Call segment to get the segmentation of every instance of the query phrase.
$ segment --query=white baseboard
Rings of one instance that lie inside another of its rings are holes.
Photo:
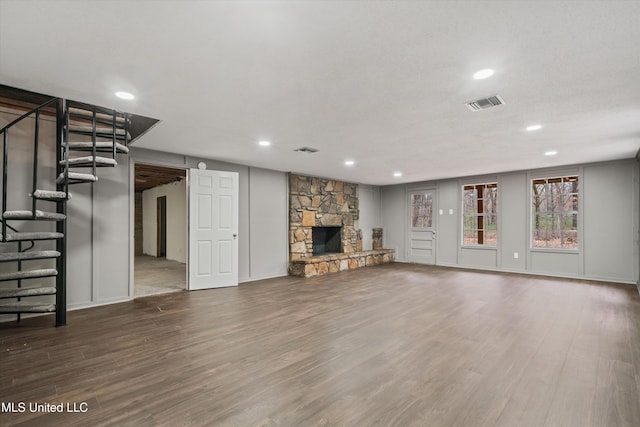
[[[276,278],[288,276],[288,272],[278,272],[280,273],[275,273],[257,276],[249,278],[244,278],[240,280],[239,279],[239,283],[247,283],[256,281]]]
[[[116,297],[118,298],[113,298],[100,301],[92,302],[86,302],[70,304],[67,306],[68,311],[80,310],[81,309],[90,308],[118,303],[131,301],[134,299],[131,297]]]

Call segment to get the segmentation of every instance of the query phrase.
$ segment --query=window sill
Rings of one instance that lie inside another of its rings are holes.
[[[461,249],[471,249],[486,250],[490,250],[497,251],[497,247],[495,246],[474,245],[473,245],[461,245]]]
[[[580,253],[579,249],[573,249],[551,248],[547,248],[533,247],[529,249],[531,252],[550,253],[557,253],[574,254],[578,254]]]

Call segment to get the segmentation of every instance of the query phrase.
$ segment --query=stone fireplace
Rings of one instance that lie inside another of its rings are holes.
[[[289,180],[290,190],[290,257],[292,261],[309,258],[320,253],[314,253],[314,234],[317,248],[324,246],[324,252],[345,253],[355,252],[357,244],[357,233],[356,226],[359,212],[358,205],[357,184],[348,183],[320,178],[290,174]],[[330,232],[332,239],[330,250],[326,250],[326,243],[319,244],[320,238],[325,239]]]
[[[321,178],[289,174],[289,222],[290,274],[301,276],[310,276],[345,270],[393,261],[393,250],[365,251],[357,252],[361,245],[358,231],[359,207],[357,184]]]

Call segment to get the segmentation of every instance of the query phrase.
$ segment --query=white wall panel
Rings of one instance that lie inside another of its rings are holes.
[[[186,179],[159,186],[143,191],[143,254],[157,256],[157,198],[166,196],[167,236],[166,258],[186,264],[187,258],[187,208]],[[200,201],[196,205],[206,207],[207,203]],[[205,217],[210,220],[211,216],[204,212]]]

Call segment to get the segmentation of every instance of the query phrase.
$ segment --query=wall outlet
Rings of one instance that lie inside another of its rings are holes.
[[[515,258],[513,259],[517,259],[519,258],[519,254],[518,252],[514,252],[513,257]]]
[[[449,209],[449,215],[453,215],[454,212],[453,209]]]
[[[443,209],[439,209],[439,215],[443,215]]]

